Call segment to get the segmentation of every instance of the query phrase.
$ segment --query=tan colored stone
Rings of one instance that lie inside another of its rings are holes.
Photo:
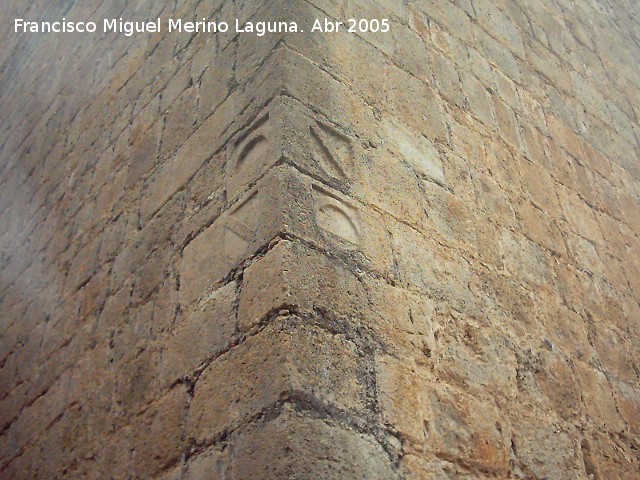
[[[230,476],[232,480],[250,478],[253,474],[267,480],[298,476],[302,478],[324,478],[330,480],[348,478],[367,480],[385,480],[399,478],[387,454],[371,435],[357,432],[334,423],[315,418],[309,418],[289,409],[285,410],[279,417],[264,425],[256,425],[249,431],[239,436],[235,446]]]
[[[210,449],[200,454],[187,463],[184,477],[180,476],[186,480],[222,480],[225,476],[227,470],[226,463],[226,453],[221,452],[214,448]]]
[[[186,430],[188,437],[199,443],[213,439],[228,429],[234,429],[290,397],[303,396],[350,411],[360,411],[364,407],[366,387],[363,383],[361,367],[355,345],[340,334],[334,335],[316,327],[301,325],[283,319],[273,323],[210,365],[198,380],[190,407]]]
[[[518,413],[518,421],[513,424],[512,450],[522,464],[522,469],[532,471],[534,475],[552,477],[574,476],[579,469],[576,457],[576,445],[570,435],[565,431],[554,421],[554,417],[547,415],[543,412],[529,409],[521,409]]]
[[[185,386],[177,386],[155,404],[134,424],[133,433],[133,442],[134,452],[133,456],[134,470],[139,476],[152,476],[179,460],[182,449],[182,419],[188,400],[188,395]]]
[[[265,246],[285,228],[285,216],[278,196],[283,187],[276,172],[265,178],[241,198],[210,226],[189,243],[184,250],[181,271],[180,301],[186,305],[208,293],[206,288],[222,281],[234,267],[238,267],[242,261],[257,253],[259,249]]]
[[[425,395],[425,412],[426,448],[441,457],[447,458],[451,461],[470,465],[475,468],[498,475],[503,475],[509,470],[509,427],[492,405],[481,401],[448,387],[437,387]]]
[[[238,309],[239,325],[241,331],[247,331],[281,309],[302,309],[310,313],[317,310],[330,312],[337,317],[350,319],[361,315],[361,304],[365,301],[366,293],[355,275],[351,273],[345,265],[319,252],[315,251],[296,242],[282,241],[261,259],[250,266],[245,272]]]
[[[8,478],[311,479],[483,479],[508,478],[629,479],[637,477],[640,254],[639,88],[632,2],[515,2],[508,0],[349,0],[181,0],[177,2],[34,2],[5,2],[6,17],[163,19],[164,31],[150,34],[23,34],[3,30],[0,63],[0,341],[0,476]],[[167,19],[231,21],[296,20],[306,32],[256,34],[229,32],[168,32]],[[312,21],[330,21],[389,19],[390,31],[310,32]]]
[[[184,317],[175,330],[162,339],[163,344],[160,374],[163,383],[170,385],[184,377],[193,375],[198,367],[229,347],[233,342],[236,331],[236,315],[234,309],[237,285],[232,283],[212,292],[201,305],[196,306],[192,311],[185,312]]]

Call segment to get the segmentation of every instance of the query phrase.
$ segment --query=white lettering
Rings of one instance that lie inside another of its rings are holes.
[[[142,22],[144,21],[126,21],[121,18],[117,19],[103,19],[103,29],[105,33],[123,33],[127,37],[131,36],[135,33],[157,33],[161,31],[161,26],[159,17],[156,21]]]
[[[117,27],[117,23],[116,19],[104,19],[103,24],[103,31],[106,33],[111,32],[115,32]]]
[[[236,33],[254,33],[258,36],[261,37],[269,33],[294,33],[298,32],[298,26],[296,22],[274,21],[265,21],[251,22],[249,21],[242,25],[237,18],[235,22],[236,29]]]

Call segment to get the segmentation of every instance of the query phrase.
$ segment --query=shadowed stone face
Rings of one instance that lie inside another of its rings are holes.
[[[35,34],[26,27],[0,29],[0,305],[0,477],[15,479],[90,478],[186,480],[309,479],[637,479],[640,418],[640,108],[636,6],[633,1],[391,0],[276,0],[148,2],[33,2],[4,4],[5,18],[36,22],[124,19],[108,26],[123,34]]]

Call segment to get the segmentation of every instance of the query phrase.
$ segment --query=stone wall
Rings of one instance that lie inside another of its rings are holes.
[[[640,468],[640,134],[639,25],[634,1],[396,0],[180,0],[176,2],[46,1],[3,3],[7,18],[157,18],[294,19],[307,26],[316,18],[391,18],[390,34],[273,34],[262,37],[228,34],[74,35],[18,35],[2,26],[0,88],[0,478],[321,479],[633,479]]]

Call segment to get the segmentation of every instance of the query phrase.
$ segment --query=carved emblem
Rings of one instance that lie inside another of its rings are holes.
[[[355,246],[359,244],[361,240],[361,226],[358,213],[357,208],[349,205],[321,187],[314,186],[314,195],[316,210],[316,222],[319,228],[328,233],[338,237],[346,242]]]
[[[227,188],[229,195],[233,197],[258,176],[259,173],[268,160],[270,143],[265,126],[269,120],[269,114],[266,114],[257,121],[235,141],[228,160],[227,173]]]
[[[311,136],[317,148],[313,153],[313,158],[324,171],[331,176],[343,180],[347,180],[352,164],[354,155],[353,148],[350,139],[326,124],[316,121],[315,124],[309,127]]]

